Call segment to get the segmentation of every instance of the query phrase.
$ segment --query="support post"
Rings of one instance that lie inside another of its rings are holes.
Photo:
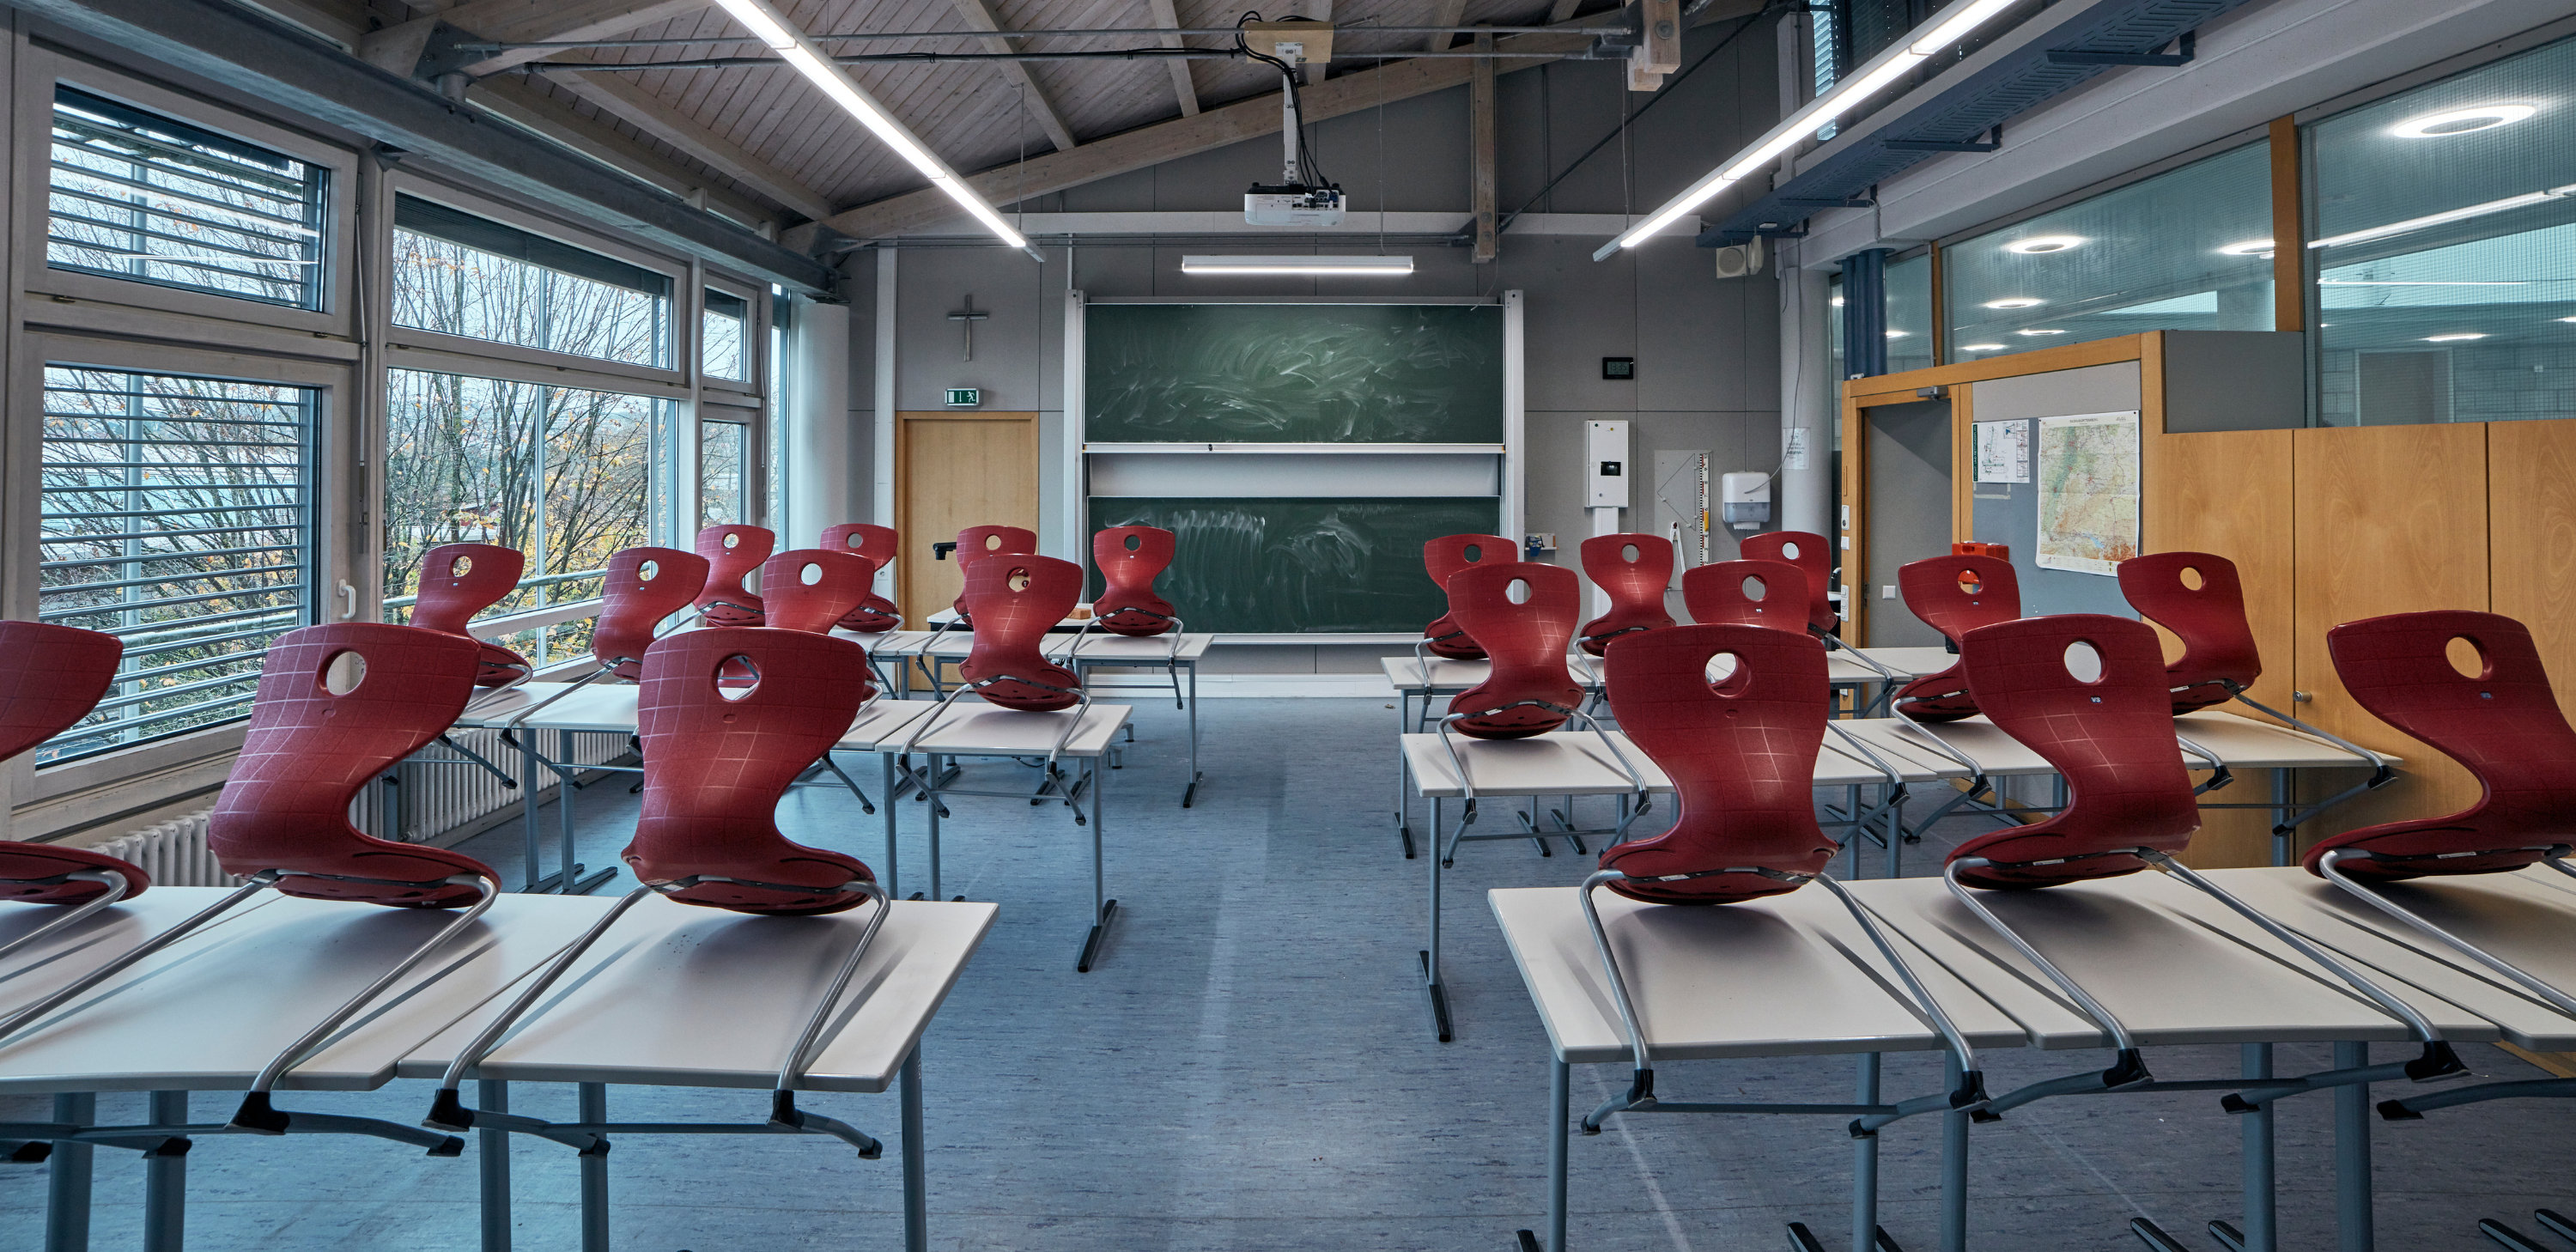
[[[511,1252],[512,1213],[510,1175],[510,1131],[486,1126],[477,1130],[478,1174],[480,1231],[480,1252]],[[509,1112],[508,1083],[496,1080],[477,1080],[477,1105],[480,1110],[495,1113]]]
[[[1943,1136],[1940,1240],[1942,1252],[1967,1252],[1967,1168],[1970,1145],[1970,1116],[1965,1111],[1949,1110],[1943,1114]],[[1955,1052],[1945,1055],[1945,1088],[1956,1092],[1963,1077],[1961,1061]]]
[[[2356,1083],[2335,1088],[2337,1213],[2339,1252],[2372,1252],[2375,1236],[2374,1226],[2371,1133],[2374,1121],[2368,1083]],[[2352,1069],[2370,1065],[2368,1042],[2345,1042],[2335,1044],[2334,1064],[2337,1069]]]
[[[581,1207],[581,1235],[583,1252],[611,1252],[610,1217],[606,1141],[604,1135],[599,1146],[580,1155],[578,1160]],[[604,1124],[608,1119],[605,1083],[582,1083],[578,1085],[578,1112],[583,1123]]]
[[[185,1239],[186,1156],[189,1141],[177,1137],[146,1155],[145,1252],[183,1252]],[[149,1094],[147,1121],[156,1126],[187,1125],[189,1093],[185,1091],[156,1091]]]
[[[2244,1252],[2276,1252],[2274,1130],[2275,1102],[2266,1102],[2242,1115],[2242,1169],[2244,1193]],[[2268,1044],[2242,1044],[2242,1076],[2248,1079],[2267,1079],[2273,1076],[2272,1046]]]
[[[1876,1252],[1879,1146],[1878,1133],[1873,1131],[1854,1139],[1853,1224],[1852,1243],[1853,1252]],[[1864,1053],[1856,1059],[1855,1104],[1872,1105],[1880,1102],[1882,1053]]]
[[[57,1143],[49,1157],[45,1252],[88,1252],[90,1226],[93,1146],[81,1143]],[[52,1117],[55,1122],[87,1126],[95,1121],[96,1097],[91,1093],[64,1093],[54,1096]]]
[[[928,1252],[926,1212],[926,1153],[920,1053],[917,1045],[901,1067],[899,1079],[902,1129],[902,1157],[905,1252]]]
[[[1472,65],[1469,96],[1471,115],[1471,179],[1474,240],[1472,259],[1474,264],[1488,264],[1497,260],[1496,92],[1492,34],[1482,32],[1474,36],[1474,51],[1479,55]]]

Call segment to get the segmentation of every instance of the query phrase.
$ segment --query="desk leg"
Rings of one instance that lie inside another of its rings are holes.
[[[480,1232],[480,1252],[510,1252],[513,1220],[511,1188],[510,1131],[486,1128],[477,1131]],[[508,1083],[496,1080],[477,1080],[477,1107],[495,1113],[507,1113],[509,1108]]]
[[[1876,1131],[1854,1141],[1852,1244],[1854,1252],[1877,1252],[1875,1237],[1877,1226],[1879,1146]],[[1876,1105],[1880,1099],[1882,1054],[1865,1052],[1856,1059],[1855,1103]]]
[[[1849,878],[1855,881],[1862,879],[1861,846],[1865,838],[1865,833],[1858,820],[1861,811],[1861,786],[1857,784],[1846,785],[1845,815],[1850,821],[1845,828],[1845,841],[1850,853]]]
[[[1406,859],[1414,858],[1414,847],[1409,829],[1409,766],[1401,749],[1401,736],[1408,733],[1410,723],[1411,695],[1407,689],[1400,687],[1396,689],[1399,700],[1397,707],[1399,743],[1396,755],[1398,766],[1396,826]]]
[[[538,803],[540,771],[534,737],[541,732],[522,728],[520,741],[521,771],[520,777],[523,813],[523,893],[535,893],[539,888],[537,866],[540,860],[540,845]]]
[[[146,1155],[145,1252],[184,1252],[187,1142],[179,1140],[176,1150],[165,1148]],[[154,1091],[149,1095],[147,1121],[154,1125],[187,1125],[189,1093],[185,1091]]]
[[[904,1226],[905,1252],[928,1252],[926,1208],[926,1146],[924,1142],[923,1100],[919,1049],[917,1045],[900,1068]]]
[[[2275,1221],[2274,1132],[2275,1104],[2268,1103],[2242,1115],[2242,1161],[2245,1227],[2241,1246],[2247,1252],[2276,1252],[2277,1232]],[[2272,1046],[2268,1044],[2242,1044],[2242,1076],[2253,1080],[2273,1077]]]
[[[599,1149],[578,1156],[583,1252],[610,1252],[610,1217],[606,1142],[603,1136]],[[579,1117],[586,1123],[605,1123],[608,1119],[605,1083],[580,1083],[578,1087]]]
[[[79,1143],[56,1143],[49,1157],[45,1252],[86,1252],[89,1246],[93,1146]],[[93,1093],[63,1093],[53,1097],[53,1121],[87,1126],[95,1122],[96,1098]]]
[[[1430,843],[1426,860],[1428,864],[1428,947],[1419,954],[1427,994],[1433,1015],[1436,1039],[1444,1043],[1452,1041],[1453,1034],[1439,969],[1443,840],[1443,800],[1431,798]]]
[[[1570,1100],[1570,1066],[1562,1060],[1552,1060],[1551,1090],[1548,1139],[1549,1179],[1547,1252],[1565,1252],[1566,1245]]]
[[[1901,877],[1901,853],[1903,841],[1903,830],[1901,821],[1897,817],[1891,788],[1882,782],[1880,786],[1881,799],[1887,803],[1888,810],[1886,840],[1886,877],[1893,879]]]
[[[929,787],[925,788],[924,802],[928,811],[927,854],[930,865],[930,888],[928,898],[933,901],[944,900],[941,884],[941,811],[943,802],[937,790],[943,778],[944,758],[933,752],[927,758]]]
[[[579,894],[578,880],[583,867],[575,862],[574,802],[575,792],[573,773],[577,770],[573,731],[562,730],[558,732],[558,757],[568,769],[558,786],[558,822],[561,842],[560,855],[561,875],[557,893],[565,895]]]
[[[1967,1175],[1970,1146],[1970,1115],[1956,1111],[1943,1113],[1943,1168],[1941,1202],[1941,1252],[1967,1252]],[[1960,1058],[1954,1053],[1945,1053],[1945,1089],[1955,1090],[1962,1076]]]
[[[2286,768],[2272,769],[2271,793],[2275,824],[2271,864],[2276,867],[2286,866],[2292,863],[2293,834],[2279,829],[2279,825],[2291,812],[2293,784],[2292,771]]]
[[[1188,718],[1189,726],[1191,779],[1185,791],[1182,807],[1187,808],[1192,806],[1196,789],[1202,777],[1199,764],[1199,746],[1200,738],[1198,714],[1199,710],[1197,683],[1198,663],[1193,661],[1188,664]],[[1178,686],[1178,675],[1175,673],[1175,685]]]
[[[1077,965],[1077,972],[1088,972],[1096,959],[1117,906],[1117,901],[1105,896],[1104,834],[1102,812],[1103,781],[1100,768],[1102,756],[1087,759],[1084,767],[1091,794],[1091,819],[1089,823],[1092,837],[1095,896],[1094,919]]]
[[[2368,1084],[2352,1084],[2335,1088],[2337,1201],[2339,1252],[2372,1252],[2375,1243],[2371,1136],[2373,1117]],[[2337,1069],[2362,1067],[2370,1064],[2368,1042],[2348,1042],[2335,1044],[2334,1063]]]
[[[881,794],[887,797],[883,807],[885,839],[883,862],[885,870],[884,883],[889,899],[900,898],[897,884],[898,846],[897,812],[900,806],[896,803],[894,754],[880,751],[882,786]]]

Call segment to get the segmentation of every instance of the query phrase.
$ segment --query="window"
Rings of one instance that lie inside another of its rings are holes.
[[[719,417],[702,409],[700,482],[701,490],[700,526],[758,521],[751,511],[756,499],[749,483],[755,466],[752,427],[747,414],[736,417]]]
[[[317,393],[301,387],[48,365],[43,405],[39,616],[41,620],[116,634],[126,646],[115,682],[90,717],[37,749],[38,764],[64,761],[171,736],[247,715],[266,647],[280,633],[313,622],[311,455]]]
[[[2268,145],[2258,142],[2170,170],[1944,249],[1944,280],[1951,360],[1965,361],[2149,330],[2269,330],[2273,328],[2271,211]]]
[[[2335,426],[2576,417],[2576,278],[2576,48],[2576,41],[2561,41],[2323,119],[2306,130],[2312,194],[2310,213],[2311,298],[2319,351],[2318,421]]]
[[[734,381],[749,381],[748,358],[749,304],[743,298],[709,287],[703,293],[701,368],[708,377]]]
[[[519,590],[495,607],[498,612],[529,610],[597,598],[609,556],[620,549],[648,542],[655,446],[669,420],[670,402],[620,393],[417,371],[389,370],[383,574],[387,620],[401,620],[415,599],[421,554],[444,542],[483,542],[519,549],[528,561]],[[587,646],[589,623],[583,620],[505,640],[541,666]]]
[[[515,346],[653,368],[669,368],[671,280],[665,275],[412,196],[397,195],[393,243],[393,320],[396,325]]]
[[[307,309],[319,307],[322,278],[323,170],[289,157],[74,89],[57,86],[52,127],[47,258],[50,267]]]
[[[1932,259],[1928,252],[1910,259],[1886,263],[1884,274],[1886,334],[1886,372],[1892,373],[1933,366]]]

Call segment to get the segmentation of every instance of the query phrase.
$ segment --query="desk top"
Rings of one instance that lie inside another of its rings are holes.
[[[1180,634],[1176,650],[1170,636],[1136,637],[1093,632],[1073,637],[1049,636],[1044,642],[1048,656],[1060,658],[1070,655],[1087,662],[1115,664],[1163,664],[1168,657],[1186,664],[1201,659],[1213,644],[1215,637],[1212,633],[1187,632]]]
[[[2559,1051],[2576,1048],[2576,1022],[2469,958],[2298,867],[2210,870],[2208,876],[2258,909],[2373,974],[2424,990],[2492,1022],[2507,1041],[2529,1049]],[[2576,987],[2576,881],[2543,866],[2512,873],[2412,880],[2377,887],[2393,901],[2557,988]]]
[[[1754,902],[1710,907],[1675,907],[1634,902],[1604,889],[1594,897],[1657,1058],[1692,1059],[1936,1050],[1943,1046],[1939,1035],[1902,994],[1902,983],[1846,910],[1821,887],[1809,887]],[[1577,1064],[1627,1061],[1630,1048],[1575,887],[1494,889],[1488,899],[1559,1060]],[[1976,1048],[2012,1048],[2026,1043],[2023,1028],[1899,940],[1900,949]]]
[[[1917,677],[1943,672],[1959,661],[1959,656],[1940,646],[1908,646],[1904,647],[1865,647],[1855,649],[1888,669],[1908,677]]]
[[[1064,730],[1064,719],[1079,717],[1081,722],[1061,751],[1063,756],[1092,757],[1104,754],[1133,711],[1131,705],[1099,703],[1053,712],[1033,712],[999,708],[968,696],[946,706],[945,716],[916,744],[906,748],[916,725],[942,707],[940,702],[881,700],[867,708],[835,750],[882,752],[918,751],[954,755],[1045,756]]]
[[[2409,1040],[2407,1029],[2320,967],[2223,907],[2203,908],[2201,892],[2150,870],[2115,879],[2029,891],[1980,892],[1978,898],[2119,1018],[2141,1045]],[[1849,882],[1854,898],[2027,1028],[2033,1045],[2046,1049],[2108,1047],[2108,1035],[2077,1013],[2042,973],[1950,893],[1938,877]],[[2402,984],[2390,986],[2458,1042],[2496,1039],[2495,1027],[2462,1009]]]
[[[870,916],[868,907],[819,917],[761,917],[678,904],[656,896],[639,902],[474,1071],[476,1077],[515,1080],[770,1089],[786,1048],[805,1023]],[[988,931],[998,908],[990,903],[896,901],[810,1061],[801,1089],[849,1092],[886,1091]],[[476,1015],[431,1038],[400,1062],[401,1077],[436,1078],[489,1019]]]
[[[1602,732],[1562,730],[1519,740],[1482,740],[1459,734],[1449,737],[1481,796],[1576,795],[1630,794],[1636,785],[1619,763],[1621,753],[1654,794],[1674,791],[1669,779],[1637,745],[1618,732]],[[1462,798],[1466,791],[1438,734],[1404,734],[1399,737],[1416,793],[1427,798]]]
[[[1432,656],[1419,659],[1411,655],[1381,657],[1382,668],[1392,686],[1411,695],[1458,695],[1484,682],[1491,674],[1490,660],[1465,660]],[[1568,668],[1570,679],[1588,691],[1598,691],[1602,682],[1600,674],[1601,659],[1570,650]]]
[[[1976,763],[1991,777],[2046,776],[2056,773],[2045,759],[1981,716],[1927,726],[1899,717],[1836,721],[1893,761],[1901,755],[1948,778],[1968,777],[1968,770],[1926,741],[1933,738]],[[2177,734],[2216,754],[2233,769],[2362,767],[2369,762],[2323,740],[2296,731],[2213,710],[2202,710],[2175,719]],[[2206,769],[2205,759],[2181,749],[2175,749],[2188,767]]]

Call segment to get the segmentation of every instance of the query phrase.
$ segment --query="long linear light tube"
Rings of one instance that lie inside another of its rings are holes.
[[[1347,256],[1311,255],[1184,255],[1180,270],[1186,274],[1338,275],[1399,276],[1414,273],[1413,259],[1410,255],[1390,256],[1357,255]]]
[[[2311,249],[2334,247],[2375,240],[2413,231],[2526,207],[2576,195],[2576,183],[2468,206],[2311,241],[2307,246]]]
[[[1719,166],[1592,255],[1599,262],[1656,235],[1715,196],[1727,186],[1767,168],[1810,133],[1839,119],[1927,59],[1960,42],[2015,5],[2019,0],[1961,0],[1935,18],[1921,37],[1886,49],[1832,89],[1798,109],[1725,164]]]
[[[840,107],[849,113],[1004,243],[1042,262],[1044,258],[995,208],[841,68],[816,43],[763,0],[716,0],[720,7]]]

